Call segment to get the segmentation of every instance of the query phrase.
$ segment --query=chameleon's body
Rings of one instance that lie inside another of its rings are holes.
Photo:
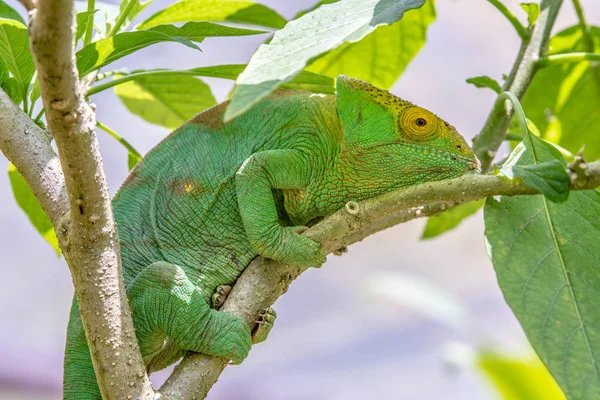
[[[173,133],[146,156],[133,171],[114,199],[113,205],[119,233],[124,278],[142,353],[149,370],[154,371],[174,362],[189,350],[227,357],[239,363],[246,357],[251,345],[250,329],[242,320],[232,315],[211,309],[211,298],[220,285],[232,285],[251,260],[258,254],[297,265],[318,266],[326,259],[319,245],[296,232],[301,227],[332,213],[351,200],[361,200],[403,186],[459,176],[476,168],[477,162],[470,148],[454,128],[428,111],[359,81],[341,77],[337,81],[337,96],[312,95],[303,91],[278,91],[232,122],[223,125],[224,104],[202,113]],[[77,306],[75,300],[68,331],[65,365],[65,399],[100,399]]]

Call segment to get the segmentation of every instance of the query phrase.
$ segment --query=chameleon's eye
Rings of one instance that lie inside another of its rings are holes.
[[[430,112],[424,109],[418,107],[414,107],[407,110],[400,114],[398,122],[400,134],[410,141],[425,141],[433,139],[437,134],[437,125],[438,119]]]

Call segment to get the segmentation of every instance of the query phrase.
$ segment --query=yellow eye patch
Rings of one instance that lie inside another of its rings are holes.
[[[425,141],[433,139],[439,132],[438,128],[439,120],[436,116],[427,110],[416,107],[412,107],[402,112],[398,117],[398,127],[401,135],[405,137],[406,139],[416,141]]]

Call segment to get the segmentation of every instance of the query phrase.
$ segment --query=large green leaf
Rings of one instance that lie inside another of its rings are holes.
[[[225,21],[264,26],[280,29],[288,22],[280,15],[273,10],[265,6],[258,4],[253,1],[241,0],[183,0],[173,4],[166,8],[156,13],[139,25],[136,29],[147,29],[159,25],[179,22],[196,21]]]
[[[131,113],[141,116],[146,121],[172,129],[182,125],[199,112],[216,104],[215,100],[208,85],[198,79],[188,76],[152,76],[123,84],[115,87],[115,92]]]
[[[60,254],[60,249],[58,245],[58,241],[50,221],[35,196],[22,176],[12,164],[9,164],[8,173],[13,192],[18,205],[26,213],[32,224],[49,244],[54,248],[57,254]]]
[[[482,351],[477,356],[477,366],[488,378],[501,395],[502,400],[564,400],[565,397],[560,388],[544,366],[537,357],[528,359],[515,358],[503,355],[490,351]]]
[[[19,22],[11,19],[0,19],[0,56],[4,61],[7,68],[17,82],[22,92],[22,97],[26,96],[26,94],[35,71],[35,69],[29,46],[29,38],[27,32],[27,28]]]
[[[544,196],[521,196],[515,197],[499,196],[488,199],[484,209],[485,233],[489,255],[494,265],[500,286],[507,302],[518,318],[531,344],[564,391],[568,399],[577,400],[600,398],[600,375],[599,371],[600,353],[600,276],[597,269],[600,264],[600,205],[600,191],[573,191],[566,202],[559,204],[550,202]],[[507,166],[538,164],[558,159],[565,165],[558,152],[538,148],[535,154],[520,143],[507,162]]]
[[[28,25],[26,23],[19,13],[4,2],[4,1],[0,0],[0,18],[12,19],[17,21],[24,25]]]
[[[478,200],[463,204],[448,210],[437,216],[433,216],[428,219],[426,226],[422,235],[422,239],[427,239],[432,238],[455,228],[466,218],[472,215],[484,206],[485,200]]]
[[[538,127],[544,138],[565,148],[573,153],[577,153],[582,146],[586,144],[585,155],[592,160],[600,157],[600,101],[600,68],[597,62],[580,62],[580,63],[556,65],[540,69],[524,97],[522,104],[528,116]],[[550,54],[563,53],[573,51],[586,51],[579,26],[574,26],[559,33],[550,40]],[[600,52],[600,27],[591,27],[590,31],[595,45],[595,52]]]
[[[422,6],[426,0],[345,0],[340,2],[324,5],[287,24],[283,29],[277,31],[269,44],[261,45],[252,57],[247,67],[238,79],[224,119],[229,120],[249,109],[255,103],[266,96],[282,83],[290,80],[304,69],[311,60],[346,43],[359,41],[380,25],[389,25],[402,18],[404,11]]]
[[[430,0],[422,8],[406,14],[403,19],[388,26],[383,26],[368,35],[358,42],[345,44],[338,48],[329,52],[308,66],[307,70],[330,76],[334,78],[341,74],[348,75],[369,82],[378,87],[387,89],[391,88],[407,66],[418,53],[425,44],[428,26],[434,21],[436,16],[434,2]]]
[[[249,35],[260,33],[259,31],[224,26],[207,22],[190,22],[181,27],[177,27],[170,25],[162,25],[146,31],[125,32],[91,43],[77,52],[77,63],[81,76],[85,75],[145,47],[162,42],[178,42],[195,49],[199,48],[192,42],[202,42],[205,37]]]

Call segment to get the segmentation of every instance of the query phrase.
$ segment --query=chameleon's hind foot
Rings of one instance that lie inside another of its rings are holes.
[[[223,305],[226,300],[232,289],[232,286],[228,285],[222,285],[217,288],[216,292],[212,295],[212,308],[218,310]]]
[[[255,344],[265,341],[273,327],[277,314],[273,308],[269,308],[258,314],[259,316],[256,322],[257,326],[252,333],[252,343]]]

